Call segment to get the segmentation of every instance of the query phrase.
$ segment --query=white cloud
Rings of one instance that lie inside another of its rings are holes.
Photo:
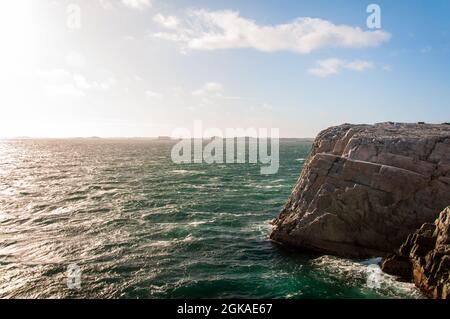
[[[159,38],[179,43],[185,48],[201,50],[229,49],[234,48],[252,48],[260,51],[271,52],[285,50],[294,51],[303,55],[322,48],[335,47],[353,48],[374,47],[389,40],[391,36],[388,32],[379,30],[373,31],[364,31],[359,28],[345,25],[337,25],[325,20],[306,17],[298,18],[288,23],[273,25],[259,25],[254,21],[241,17],[238,11],[208,11],[203,9],[189,11],[185,20],[181,21],[174,17],[172,18],[178,23],[163,23],[168,19],[161,15],[156,19],[161,21],[160,25],[170,30],[154,34]]]
[[[122,3],[127,6],[134,9],[140,9],[151,6],[151,1],[149,0],[122,0]]]
[[[145,93],[147,97],[152,98],[160,99],[164,96],[160,93],[149,90],[146,90]]]
[[[111,89],[117,82],[116,78],[111,74],[109,74],[102,78],[101,80],[97,81],[89,81],[82,75],[77,73],[72,75],[72,78],[75,85],[80,89],[86,90],[93,89],[99,89],[107,91]]]
[[[73,73],[61,68],[56,68],[54,69],[44,70],[37,73],[37,77],[42,81],[44,85],[43,87],[46,95],[51,98],[64,97],[85,97],[87,90],[100,90],[107,91],[111,89],[117,82],[116,78],[109,72],[105,72],[100,81],[90,81],[83,75],[79,73]]]
[[[337,74],[344,63],[342,60],[338,59],[326,59],[328,60],[323,60],[316,62],[319,66],[316,68],[312,68],[308,70],[309,73],[313,75],[321,77],[325,77],[333,74]]]
[[[109,10],[113,8],[113,6],[110,0],[98,0],[101,7],[105,9]]]
[[[251,105],[249,108],[250,111],[269,111],[273,110],[273,106],[272,105],[265,102],[260,103],[262,104],[255,105]]]
[[[199,89],[192,91],[191,94],[194,97],[198,99],[198,97],[203,105],[211,105],[217,103],[219,99],[223,101],[226,100],[241,100],[242,98],[238,96],[231,96],[226,94],[224,87],[221,83],[215,82],[207,82]]]
[[[163,27],[170,29],[176,29],[176,28],[179,24],[180,23],[177,17],[173,16],[165,16],[160,13],[159,13],[153,17],[153,21],[162,26]]]
[[[197,96],[213,95],[217,96],[221,96],[224,91],[222,84],[215,82],[209,82],[204,84],[204,86],[200,89],[196,90],[192,92],[192,95]]]
[[[110,74],[105,78],[98,82],[100,88],[104,90],[110,90],[117,82],[117,81],[114,75]],[[96,81],[95,83],[97,83]]]
[[[335,58],[331,58],[329,59],[317,61],[318,67],[309,69],[308,72],[309,74],[320,77],[326,77],[334,74],[338,74],[342,69],[345,69],[360,72],[364,71],[373,67],[373,63],[368,61],[359,60],[351,61],[347,61]]]
[[[360,72],[364,71],[373,67],[373,63],[368,61],[358,60],[354,61],[352,61],[350,62],[344,63],[343,67],[347,69]]]
[[[88,89],[92,88],[92,84],[91,84],[87,81],[85,77],[80,74],[75,74],[73,75],[73,79],[74,81],[76,86],[82,89]]]

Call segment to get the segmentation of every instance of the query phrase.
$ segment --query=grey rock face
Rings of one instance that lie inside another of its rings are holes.
[[[271,234],[271,239],[282,244],[343,256],[360,258],[374,256],[384,256],[399,247],[409,234],[427,222],[433,222],[440,211],[450,203],[450,125],[445,125],[390,123],[381,123],[373,125],[353,125],[347,124],[329,128],[319,133],[314,143],[309,157],[302,171],[301,175],[280,215],[273,222],[274,228]]]

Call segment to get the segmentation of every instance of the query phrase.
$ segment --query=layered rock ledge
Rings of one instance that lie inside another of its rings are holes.
[[[450,125],[389,123],[370,125],[356,125],[346,124],[329,128],[321,132],[315,140],[310,155],[292,192],[283,210],[273,222],[274,228],[271,234],[271,239],[279,243],[300,248],[349,257],[362,258],[374,256],[385,256],[399,247],[408,235],[425,223],[433,222],[437,217],[439,212],[450,204]]]
[[[398,252],[383,259],[381,263],[381,269],[390,274],[398,276],[405,280],[412,280],[428,297],[438,299],[450,299],[450,205],[440,215],[434,224],[427,223],[423,224],[421,228],[414,233],[409,235],[407,239],[400,248]]]

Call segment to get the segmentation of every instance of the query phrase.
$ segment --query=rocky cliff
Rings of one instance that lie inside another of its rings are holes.
[[[440,215],[434,224],[428,223],[423,224],[421,228],[409,236],[405,242],[396,253],[382,260],[381,265],[382,270],[390,274],[398,276],[406,280],[412,280],[425,294],[431,298],[435,298],[450,299],[450,205]]]
[[[440,211],[450,203],[450,125],[413,124],[395,123],[380,123],[373,125],[354,125],[346,124],[326,129],[317,136],[308,159],[304,166],[301,175],[280,215],[273,222],[274,228],[271,234],[271,239],[279,243],[296,247],[344,256],[360,258],[374,256],[384,256],[399,247],[409,234],[416,230],[424,223],[434,221]]]

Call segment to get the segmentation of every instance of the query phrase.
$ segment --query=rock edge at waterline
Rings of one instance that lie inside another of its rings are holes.
[[[428,223],[423,224],[420,229],[409,235],[407,239],[396,253],[383,259],[380,265],[382,270],[387,273],[398,276],[404,280],[413,281],[417,287],[421,289],[424,294],[431,298],[440,299],[450,299],[450,206],[440,213],[439,217],[434,224]]]

